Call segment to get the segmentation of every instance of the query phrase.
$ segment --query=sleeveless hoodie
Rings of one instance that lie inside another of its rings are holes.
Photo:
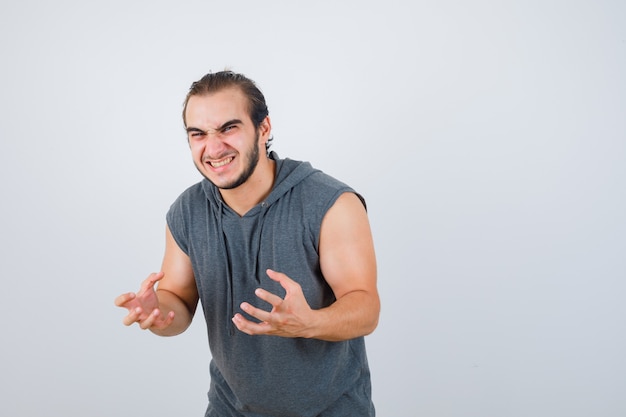
[[[224,203],[218,189],[206,179],[190,187],[173,203],[167,214],[167,223],[177,244],[190,257],[206,323],[212,360],[210,365],[211,383],[207,416],[296,416],[341,415],[328,410],[351,408],[347,415],[374,416],[374,410],[371,400],[370,376],[363,337],[341,342],[329,342],[316,339],[251,336],[239,331],[230,320],[237,311],[251,319],[238,306],[244,301],[267,311],[272,307],[254,295],[255,288],[263,288],[283,298],[286,291],[264,273],[268,268],[285,274],[301,285],[305,297],[311,308],[318,310],[335,302],[334,295],[321,273],[318,250],[321,223],[325,214],[341,194],[355,190],[314,168],[307,162],[279,158],[273,151],[270,156],[276,163],[275,183],[267,199],[240,216]]]

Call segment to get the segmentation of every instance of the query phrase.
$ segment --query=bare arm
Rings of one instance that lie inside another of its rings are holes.
[[[159,329],[150,329],[156,334],[164,336],[171,336],[181,333],[187,329],[191,322],[196,309],[199,298],[190,259],[180,248],[174,239],[169,228],[170,227],[166,227],[166,241],[165,252],[162,266],[162,270],[165,274],[163,279],[158,283],[157,290],[157,294],[159,301],[159,309],[164,312],[172,311],[176,314],[172,325],[163,330]]]
[[[342,195],[328,212],[323,220],[320,236],[320,262],[323,275],[335,294],[336,302],[326,308],[319,310],[311,332],[313,337],[326,340],[344,340],[368,334],[374,331],[378,323],[380,308],[380,302],[376,283],[377,279],[376,261],[373,240],[365,208],[357,196],[352,193],[347,193]]]
[[[140,292],[123,294],[115,299],[115,304],[128,309],[129,313],[124,319],[124,324],[129,325],[137,322],[142,329],[150,329],[153,333],[163,336],[172,336],[183,332],[190,324],[197,306],[198,295],[190,260],[188,256],[180,249],[167,228],[166,233],[166,247],[161,272],[152,274],[142,283]],[[156,292],[153,287],[158,281]]]
[[[352,193],[345,193],[337,201],[326,215],[322,223],[320,235],[320,262],[323,275],[335,294],[336,300],[331,306],[318,310],[312,310],[307,303],[298,284],[286,275],[278,272],[268,270],[268,276],[281,284],[286,291],[284,299],[261,289],[257,290],[256,295],[273,306],[272,311],[268,312],[254,307],[248,303],[244,303],[240,306],[245,312],[259,319],[262,323],[255,323],[246,319],[240,314],[236,314],[233,321],[240,330],[249,334],[267,334],[288,337],[303,337],[334,341],[347,340],[371,333],[377,326],[380,308],[380,303],[376,282],[377,278],[374,245],[365,208],[357,196]]]

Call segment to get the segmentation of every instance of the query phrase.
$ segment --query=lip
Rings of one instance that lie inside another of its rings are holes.
[[[212,170],[217,170],[217,171],[225,169],[229,166],[231,165],[235,158],[233,155],[217,160],[211,160],[207,159],[203,162]]]

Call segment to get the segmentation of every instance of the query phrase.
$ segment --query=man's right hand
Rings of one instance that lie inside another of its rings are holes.
[[[173,321],[175,315],[174,311],[170,311],[167,315],[163,315],[159,308],[159,301],[153,285],[164,277],[164,272],[150,274],[142,283],[140,289],[137,293],[128,293],[118,296],[115,300],[116,306],[128,309],[128,314],[122,321],[127,327],[137,322],[142,329],[162,330],[168,327]]]

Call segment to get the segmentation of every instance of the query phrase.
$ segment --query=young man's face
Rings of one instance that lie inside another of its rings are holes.
[[[269,123],[267,117],[261,124],[259,130],[255,129],[247,110],[247,100],[243,93],[237,88],[227,88],[212,94],[189,97],[185,114],[186,118],[188,137],[194,163],[202,175],[220,189],[233,189],[246,182],[254,172],[259,160],[260,151],[269,135]]]

